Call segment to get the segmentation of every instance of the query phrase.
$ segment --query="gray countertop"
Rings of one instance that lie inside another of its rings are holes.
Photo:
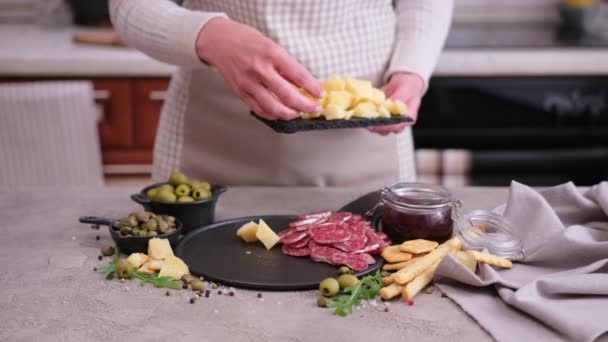
[[[448,298],[442,298],[438,290],[431,294],[421,293],[416,297],[414,306],[409,306],[400,300],[366,306],[347,318],[336,317],[329,311],[315,306],[317,291],[297,292],[264,292],[262,300],[257,298],[257,292],[237,289],[234,297],[213,295],[199,300],[193,305],[187,302],[192,294],[191,290],[171,290],[171,296],[165,296],[166,289],[157,289],[147,285],[142,287],[135,281],[121,282],[104,280],[102,275],[93,271],[93,267],[107,263],[97,260],[100,245],[112,243],[106,230],[93,230],[77,221],[78,216],[91,215],[116,217],[140,208],[128,198],[136,189],[102,188],[36,189],[13,192],[0,190],[0,226],[4,235],[0,242],[0,323],[0,340],[22,341],[43,340],[77,341],[92,340],[115,341],[135,340],[144,341],[190,340],[269,341],[366,341],[488,341],[492,338],[473,320]],[[231,188],[218,202],[218,219],[251,215],[300,213],[317,210],[336,209],[365,193],[362,189],[343,188],[333,189],[303,188],[249,188]],[[463,213],[475,209],[489,209],[507,200],[508,188],[465,188],[454,190],[455,195],[464,202]]]
[[[0,28],[0,76],[35,77],[168,77],[175,71],[176,67],[156,61],[140,52],[129,48],[76,45],[72,42],[73,32],[85,30],[81,28],[61,28],[30,25],[2,24]],[[539,46],[530,48],[523,47],[513,48],[493,48],[478,46],[468,40],[476,40],[480,42],[491,40],[493,36],[484,35],[484,30],[477,30],[476,36],[465,30],[460,30],[452,35],[461,43],[470,44],[469,48],[449,46],[442,54],[434,73],[435,76],[530,76],[553,75],[608,75],[608,47],[580,48],[570,46],[554,47]],[[525,32],[514,31],[510,33],[521,37]],[[502,39],[508,40],[508,36],[501,35]]]

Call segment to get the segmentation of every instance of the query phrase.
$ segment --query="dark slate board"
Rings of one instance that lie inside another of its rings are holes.
[[[263,216],[241,218],[224,221],[193,230],[181,240],[175,250],[175,254],[186,262],[190,269],[191,273],[222,284],[242,288],[282,291],[289,290],[306,290],[317,289],[320,281],[327,277],[335,277],[339,275],[337,267],[324,263],[313,262],[309,257],[296,257],[285,255],[281,252],[280,245],[268,250],[259,242],[249,244],[242,241],[236,236],[236,231],[244,224],[250,221],[258,221],[261,217],[276,233],[287,227],[289,222],[296,220],[297,216]],[[377,262],[365,270],[354,275],[361,276],[374,272],[383,264],[382,258],[375,256]]]
[[[374,119],[352,118],[348,120],[326,120],[322,118],[306,120],[299,118],[287,121],[288,120],[270,120],[263,118],[252,112],[250,113],[259,120],[267,125],[277,132],[289,134],[301,131],[322,130],[346,128],[357,128],[375,126],[380,126],[396,124],[407,122],[413,122],[412,118],[405,116],[393,116],[390,118],[378,118]]]

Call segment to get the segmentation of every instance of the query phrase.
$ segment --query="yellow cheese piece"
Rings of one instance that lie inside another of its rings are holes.
[[[161,270],[164,264],[164,261],[160,260],[151,259],[144,265],[149,269],[155,272],[157,272]]]
[[[335,75],[332,75],[329,79],[323,82],[322,86],[324,90],[328,93],[332,91],[341,91],[345,89],[345,85],[344,80],[339,77]]]
[[[381,118],[389,118],[391,117],[391,113],[390,112],[384,104],[380,104],[382,105],[378,105],[377,108],[378,116]]]
[[[375,103],[376,105],[380,105],[386,101],[386,96],[382,90],[376,88],[372,88],[369,94],[371,96],[367,99],[371,102]]]
[[[352,78],[345,78],[345,89],[353,95],[356,102],[363,101],[361,100],[369,99],[373,97],[372,93],[373,87],[370,81],[354,79]]]
[[[242,226],[238,229],[236,234],[244,241],[248,243],[254,242],[258,240],[257,236],[256,235],[258,229],[258,225],[255,222],[251,221]]]
[[[144,263],[137,271],[137,272],[144,273],[154,273],[156,272],[152,270],[147,266],[149,266],[148,263]]]
[[[256,233],[256,237],[264,244],[267,250],[270,250],[280,239],[278,235],[261,219],[258,224],[258,228]]]
[[[153,259],[162,260],[170,256],[174,255],[168,239],[163,239],[154,238],[148,241],[148,256]]]
[[[141,253],[133,253],[126,259],[134,266],[132,267],[138,268],[140,267],[147,262],[149,258],[147,254]]]
[[[456,260],[457,260],[472,271],[474,273],[475,273],[477,266],[477,261],[475,257],[470,253],[466,251],[457,251],[455,255]]]
[[[362,102],[358,104],[358,105],[353,108],[354,112],[353,117],[366,118],[373,118],[378,117],[377,106],[373,103],[369,102],[365,101],[367,102]]]
[[[390,101],[388,108],[391,114],[396,115],[406,115],[407,113],[407,106],[402,101],[398,100],[388,100],[386,101]]]
[[[328,93],[326,103],[325,110],[330,105],[334,105],[343,110],[347,110],[351,106],[353,99],[353,95],[346,91],[332,91]]]
[[[189,274],[189,270],[187,265],[179,258],[174,256],[168,256],[164,261],[164,263],[158,275],[160,277],[168,276],[175,280],[181,279],[183,275]]]
[[[328,105],[327,105],[323,113],[323,114],[327,120],[332,120],[345,119],[347,115],[346,111],[342,108],[334,104],[330,104]]]

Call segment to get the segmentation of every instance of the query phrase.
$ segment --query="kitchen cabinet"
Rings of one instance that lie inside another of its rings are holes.
[[[57,80],[89,80],[93,83],[95,101],[97,108],[97,116],[104,168],[107,173],[148,173],[152,162],[153,147],[160,114],[169,83],[169,78],[10,78],[0,79],[0,82],[42,81]]]

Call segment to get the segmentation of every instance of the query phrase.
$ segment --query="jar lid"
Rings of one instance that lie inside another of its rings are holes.
[[[466,249],[480,250],[487,248],[489,252],[498,256],[515,261],[524,260],[525,254],[521,240],[514,234],[511,226],[504,216],[487,210],[476,210],[461,217],[456,220],[457,235],[461,238]]]
[[[445,207],[453,204],[453,198],[451,192],[442,186],[433,184],[419,183],[410,182],[408,183],[397,183],[385,188],[382,193],[384,200],[396,205],[412,208],[427,209],[433,209]]]

